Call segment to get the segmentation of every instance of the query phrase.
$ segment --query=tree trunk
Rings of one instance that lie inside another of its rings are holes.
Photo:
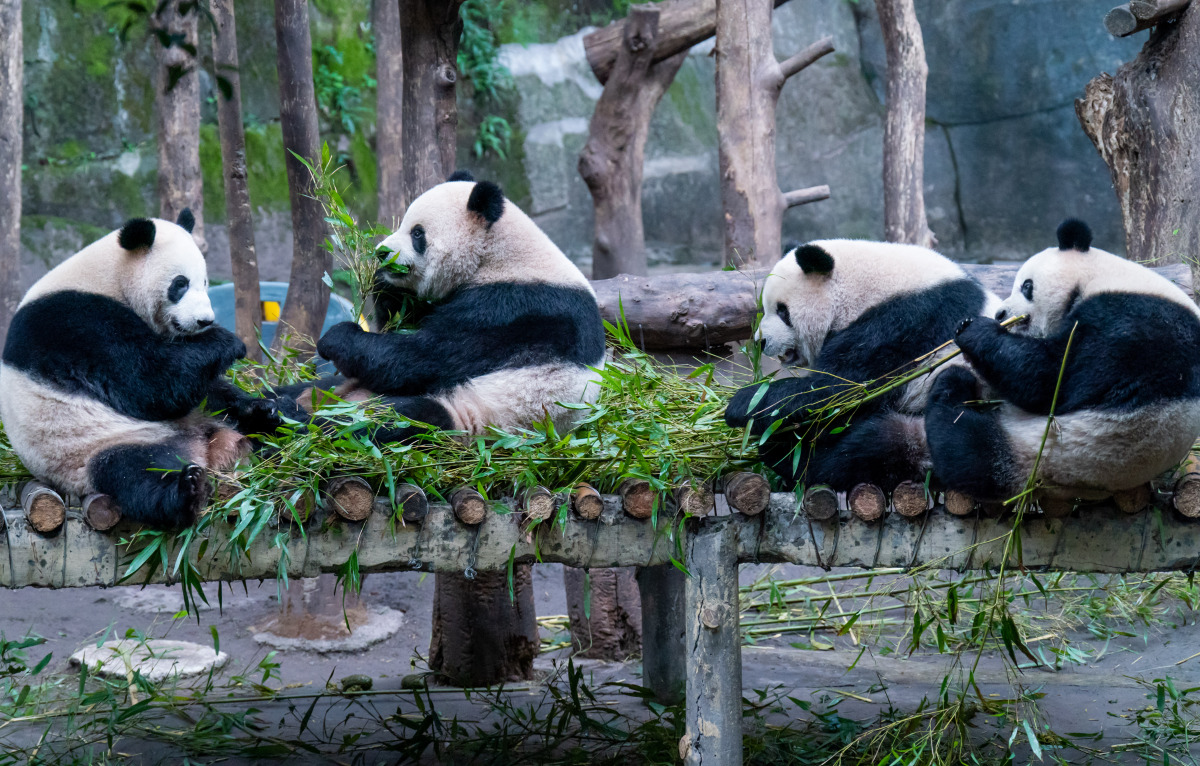
[[[927,221],[923,193],[924,132],[927,68],[921,30],[915,13],[914,0],[876,0],[887,60],[887,93],[883,159],[884,212],[886,241],[932,246],[934,238]]]
[[[519,564],[512,570],[515,600],[511,600],[505,571],[481,573],[472,581],[461,574],[440,574],[436,577],[429,665],[442,681],[461,686],[486,686],[508,681],[527,680],[532,677],[533,661],[540,649],[533,597],[531,564]]]
[[[400,22],[403,77],[403,199],[410,202],[429,188],[443,181],[454,172],[457,118],[455,95],[457,53],[462,27],[459,10],[463,0],[400,0]]]
[[[313,181],[310,173],[295,155],[306,159],[315,166],[320,162],[319,136],[313,77],[311,42],[306,0],[275,0],[275,21],[277,44],[277,64],[280,92],[280,117],[288,181],[294,239],[293,257],[287,299],[283,308],[272,345],[273,350],[280,348],[285,335],[291,335],[289,344],[311,351],[320,335],[328,307],[330,292],[323,282],[323,277],[332,267],[331,253],[323,246],[326,230],[322,205],[313,196]]]
[[[777,185],[775,160],[776,104],[785,80],[834,49],[829,37],[781,64],[774,57],[771,30],[772,0],[716,0],[716,87],[719,165],[725,228],[725,265],[770,264],[780,257],[782,214],[791,202],[811,201],[804,195],[782,195]]]
[[[21,0],[0,0],[0,115],[0,198],[5,202],[0,207],[0,344],[6,336],[9,323],[22,296],[20,288],[20,244],[22,137],[23,121],[23,60]]]
[[[1199,284],[1200,227],[1195,224],[1200,217],[1200,75],[1200,14],[1193,8],[1183,12],[1175,23],[1156,26],[1137,58],[1120,66],[1115,75],[1102,74],[1087,84],[1084,97],[1076,101],[1076,111],[1084,129],[1109,168],[1122,211],[1126,240],[1127,259],[1154,264],[1189,262],[1195,284]]]
[[[595,229],[592,279],[606,279],[622,273],[642,275],[647,273],[641,200],[644,152],[652,113],[688,54],[686,50],[653,64],[660,13],[655,6],[633,6],[623,27],[625,36],[614,67],[594,110],[589,129],[589,138],[580,156],[579,170],[593,197],[595,208]]]
[[[247,170],[238,63],[236,26],[233,0],[211,0],[210,8],[213,18],[213,59],[218,81],[217,86],[218,121],[223,163],[223,171],[230,252],[235,296],[235,331],[246,345],[248,358],[257,361],[262,360],[258,340],[262,316],[251,204],[247,184]]]
[[[202,251],[208,251],[203,226],[202,180],[199,157],[200,103],[197,49],[199,12],[197,5],[186,0],[169,0],[162,4],[154,19],[159,35],[155,76],[157,127],[157,189],[160,218],[174,222],[181,210],[190,208],[195,218],[193,236]]]
[[[642,643],[642,614],[640,594],[633,568],[594,568],[587,570],[565,566],[563,570],[572,646],[579,657],[615,661],[622,661],[640,652]],[[585,610],[585,601],[590,608]]]
[[[377,83],[376,148],[378,167],[378,221],[394,229],[398,225],[406,206],[403,190],[402,108],[403,92],[402,45],[400,27],[399,0],[373,0],[373,24],[377,66],[376,79]]]

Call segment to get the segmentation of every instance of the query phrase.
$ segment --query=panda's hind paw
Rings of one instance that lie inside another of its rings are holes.
[[[967,368],[955,365],[950,367],[939,374],[934,384],[930,394],[931,401],[938,404],[954,406],[959,406],[967,401],[978,398],[978,383],[974,375]]]
[[[189,464],[181,470],[178,482],[180,516],[184,526],[191,524],[203,510],[207,503],[211,494],[211,487],[206,470],[201,465]]]

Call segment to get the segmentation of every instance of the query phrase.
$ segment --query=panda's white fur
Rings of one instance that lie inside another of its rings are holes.
[[[927,426],[937,472],[949,485],[988,499],[1008,499],[1025,485],[1046,437],[1037,475],[1047,494],[1091,499],[1146,483],[1182,460],[1200,433],[1200,308],[1176,285],[1148,268],[1090,246],[1091,233],[1083,223],[1069,219],[1059,229],[1060,247],[1041,251],[1019,267],[1012,292],[996,314],[996,320],[1025,315],[1029,318],[1005,333],[991,320],[975,320],[958,335],[959,345],[993,395],[1004,400],[1000,408],[985,414],[960,406],[974,395],[971,381],[961,375],[936,393]],[[1046,430],[1055,387],[1059,393],[1052,426]],[[1065,355],[1067,364],[1061,386],[1057,380]],[[1000,433],[1005,444],[993,443]]]
[[[810,369],[802,377],[775,381],[755,409],[754,430],[760,432],[781,415],[786,422],[803,420],[805,412],[852,385],[892,374],[949,339],[964,310],[988,315],[997,309],[1000,300],[970,279],[961,267],[930,249],[912,245],[843,239],[818,240],[788,251],[767,277],[762,292],[763,317],[756,334],[765,354],[779,357],[786,364]],[[828,460],[802,461],[794,472],[787,457],[765,455],[785,480],[797,480],[806,467],[805,481],[830,482],[842,490],[869,479],[918,478],[929,466],[921,419],[933,376],[923,376],[906,385],[880,409],[862,411],[846,433],[858,453],[841,456],[839,440],[825,439],[810,454],[830,456]],[[751,385],[735,395],[727,410],[727,420],[735,426],[749,423],[748,405],[759,388]],[[893,468],[875,474],[873,465],[890,461]],[[858,449],[857,442],[875,438],[876,444]],[[835,456],[851,466],[834,466]]]
[[[385,266],[379,274],[392,287],[436,304],[415,334],[364,333],[349,323],[330,330],[317,347],[350,380],[336,392],[354,398],[380,393],[404,415],[475,436],[491,428],[516,429],[550,418],[561,431],[573,427],[579,411],[563,405],[594,401],[599,393],[597,370],[604,365],[604,334],[594,293],[587,279],[521,209],[507,200],[494,184],[464,180],[451,180],[431,188],[410,204],[397,230],[379,244],[378,252]],[[401,439],[406,430],[389,435]]]
[[[248,453],[249,443],[241,434],[194,408],[207,396],[225,401],[225,388],[210,390],[206,374],[214,377],[245,351],[243,344],[226,331],[213,327],[214,314],[207,295],[207,266],[190,233],[178,224],[158,219],[136,219],[65,260],[35,283],[22,299],[5,344],[0,373],[0,417],[15,451],[34,476],[66,492],[81,496],[97,492],[97,456],[128,447],[162,448],[198,468],[227,469]],[[186,508],[139,507],[139,499],[119,503],[127,517],[159,526],[176,526],[190,520],[187,513],[197,510],[194,502]],[[164,394],[159,379],[166,379],[168,403],[176,418],[138,417],[139,398],[151,402]],[[172,343],[189,363],[177,371],[170,369]],[[122,246],[123,237],[138,244],[130,250]],[[131,461],[119,461],[121,471],[130,470]],[[110,470],[103,480],[119,483]],[[146,477],[133,475],[131,488]],[[190,394],[193,406],[180,405]]]

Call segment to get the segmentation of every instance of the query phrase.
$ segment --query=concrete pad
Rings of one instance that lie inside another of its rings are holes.
[[[242,583],[224,583],[220,600],[217,598],[217,583],[206,583],[204,588],[209,603],[196,599],[194,607],[199,612],[254,606],[263,607],[278,603],[277,588],[272,580],[266,584],[247,583],[244,590]],[[184,603],[180,585],[148,585],[144,587],[136,586],[125,586],[115,589],[119,592],[111,598],[114,604],[123,609],[169,615],[183,611]]]
[[[99,662],[98,672],[105,677],[127,678],[133,669],[152,682],[160,682],[173,676],[186,677],[206,673],[212,669],[223,667],[229,659],[225,652],[216,653],[211,647],[191,642],[162,639],[150,639],[143,642],[130,639],[107,641],[99,646],[87,645],[70,656],[72,665],[85,665],[94,670]]]
[[[308,615],[304,631],[298,631],[286,617],[273,619],[255,629],[254,640],[280,650],[302,650],[321,653],[360,651],[390,638],[397,633],[404,622],[404,612],[381,606],[370,606],[358,614],[350,617],[351,630],[347,632],[345,622],[340,616]]]

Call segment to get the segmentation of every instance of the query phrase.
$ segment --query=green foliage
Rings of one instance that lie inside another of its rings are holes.
[[[498,62],[499,48],[494,30],[505,11],[506,1],[466,0],[461,7],[460,15],[463,23],[457,59],[458,70],[471,89],[473,98],[483,111],[497,103],[503,91],[512,87],[511,73]],[[502,159],[506,158],[512,133],[511,127],[505,118],[494,114],[488,114],[481,121],[473,148],[476,158],[491,153]]]
[[[370,119],[371,113],[368,96],[376,86],[375,80],[365,73],[355,78],[345,72],[345,57],[340,49],[332,45],[323,45],[314,49],[314,87],[319,113],[325,124],[325,131],[353,135],[360,130],[364,122]]]

